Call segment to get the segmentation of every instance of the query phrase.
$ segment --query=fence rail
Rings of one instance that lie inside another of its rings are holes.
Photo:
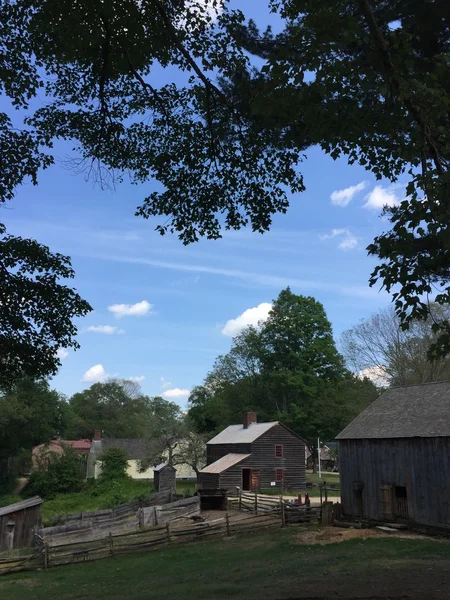
[[[297,499],[288,500],[282,497],[253,493],[241,492],[238,497],[228,497],[229,507],[245,512],[252,512],[258,515],[280,515],[285,523],[294,523],[307,522],[315,519],[319,519],[321,515],[321,508],[304,505],[299,504]]]
[[[191,517],[200,513],[200,502],[198,497],[192,497],[163,505],[149,506],[142,507],[130,514],[124,511],[120,514],[109,514],[108,519],[88,519],[83,522],[79,521],[71,521],[61,525],[40,529],[35,532],[36,544],[43,546],[46,542],[51,547],[102,540],[107,535],[111,534],[115,535],[128,534],[153,526],[175,520]]]
[[[280,527],[280,518],[276,515],[252,515],[234,521],[227,512],[223,518],[188,525],[168,523],[162,525],[154,526],[147,529],[130,533],[115,535],[109,533],[101,539],[72,543],[62,544],[51,546],[47,540],[41,549],[34,554],[26,556],[8,558],[0,561],[0,575],[23,570],[47,569],[53,567],[96,560],[144,551],[174,543],[187,543],[215,537],[223,537],[258,531],[267,528]]]

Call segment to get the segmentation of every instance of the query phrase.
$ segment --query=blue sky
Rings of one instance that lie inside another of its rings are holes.
[[[134,216],[135,209],[154,187],[152,182],[137,187],[124,182],[114,190],[103,191],[64,167],[64,159],[71,153],[70,145],[58,144],[56,150],[57,164],[41,174],[38,186],[23,185],[2,215],[2,219],[11,233],[35,238],[55,251],[70,255],[76,272],[75,286],[95,310],[79,323],[81,350],[69,352],[51,385],[69,395],[108,376],[139,378],[144,392],[152,395],[163,394],[185,406],[188,391],[203,380],[217,355],[230,349],[231,337],[243,325],[267,314],[267,306],[287,284],[296,293],[311,295],[323,303],[334,330],[336,341],[344,330],[389,302],[388,294],[369,288],[367,281],[375,261],[367,257],[365,248],[375,235],[389,226],[379,217],[383,203],[401,200],[401,188],[378,182],[361,167],[347,165],[345,160],[334,161],[315,148],[308,152],[308,158],[301,166],[307,190],[291,198],[291,206],[287,214],[275,216],[272,231],[262,236],[247,230],[226,234],[222,240],[200,242],[185,248],[174,236],[161,237],[153,229],[163,219],[146,221]],[[265,26],[271,17],[259,12],[257,21]],[[248,15],[255,17],[256,2],[249,2]]]

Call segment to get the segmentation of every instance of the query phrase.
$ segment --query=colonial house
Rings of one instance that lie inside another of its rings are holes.
[[[404,521],[435,528],[450,529],[450,487],[448,481],[450,470],[450,381],[391,388],[382,394],[338,435],[342,510],[345,515],[373,521]]]
[[[258,423],[256,413],[248,412],[244,414],[243,424],[229,426],[207,443],[207,466],[200,471],[198,478],[198,488],[205,490],[240,488],[244,491],[256,491],[262,488],[279,487],[286,489],[304,490],[306,486],[305,459],[305,441],[278,421],[263,423]]]
[[[52,454],[62,455],[64,446],[69,446],[73,448],[77,454],[87,459],[91,448],[91,441],[87,439],[75,440],[64,440],[57,438],[46,443],[40,444],[32,449],[32,466],[33,470],[46,470],[50,458]]]
[[[124,450],[128,457],[128,463],[127,474],[134,479],[154,479],[154,465],[150,465],[145,471],[141,472],[140,469],[141,461],[147,459],[150,453],[149,444],[148,439],[114,438],[109,439],[101,437],[101,430],[95,430],[88,459],[87,473],[87,477],[97,479],[101,473],[101,454],[106,450],[110,448],[120,448]],[[194,470],[188,465],[176,465],[176,479],[195,479],[196,475]]]

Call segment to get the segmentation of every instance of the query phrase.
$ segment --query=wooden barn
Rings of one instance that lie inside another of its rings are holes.
[[[393,388],[385,392],[338,435],[342,510],[347,515],[375,521],[404,521],[429,527],[450,529],[450,381]]]
[[[200,489],[234,489],[238,487],[244,491],[257,491],[262,488],[279,487],[285,489],[304,490],[306,486],[305,457],[305,442],[296,434],[279,422],[258,423],[255,412],[244,413],[243,425],[231,425],[207,443],[207,465],[198,475],[198,485]]]
[[[154,467],[154,488],[156,492],[169,491],[176,492],[176,469],[172,466],[167,463],[162,463]]]
[[[36,496],[35,497],[0,508],[0,551],[7,551],[22,548],[30,547],[34,545],[34,528],[41,525],[41,521],[40,506],[43,501],[40,497]]]

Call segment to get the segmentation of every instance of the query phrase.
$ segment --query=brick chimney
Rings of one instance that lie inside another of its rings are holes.
[[[251,424],[256,423],[257,423],[257,416],[256,412],[245,412],[243,416],[243,425],[244,429],[247,429]]]
[[[98,441],[101,440],[101,431],[100,429],[96,429],[95,431],[94,429],[94,438],[93,436],[94,441]]]

